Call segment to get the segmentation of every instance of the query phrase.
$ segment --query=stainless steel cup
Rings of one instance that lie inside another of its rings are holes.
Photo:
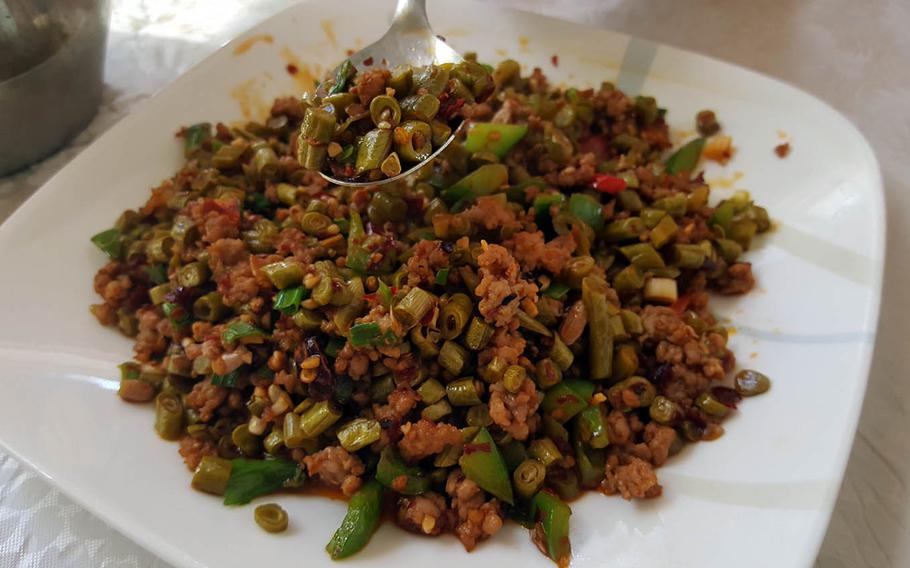
[[[50,154],[82,130],[95,114],[101,101],[103,66],[109,18],[109,0],[0,0],[0,176],[10,173]]]

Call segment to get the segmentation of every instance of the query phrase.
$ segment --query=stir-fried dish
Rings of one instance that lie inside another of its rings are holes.
[[[492,71],[492,96],[458,109],[470,126],[436,159],[413,176],[380,187],[332,187],[313,169],[324,158],[356,167],[365,151],[363,172],[372,177],[390,154],[372,152],[377,130],[394,132],[398,114],[419,113],[421,93],[391,73],[372,70],[349,77],[350,94],[367,85],[394,120],[382,111],[354,130],[335,114],[312,135],[312,116],[336,112],[333,104],[278,98],[265,122],[236,126],[197,124],[180,131],[187,161],[177,174],[153,189],[149,201],[91,240],[111,258],[93,281],[104,302],[91,307],[98,320],[135,339],[135,360],[121,365],[120,397],[129,402],[155,402],[155,430],[164,439],[177,441],[195,487],[237,505],[286,488],[310,485],[335,488],[349,498],[349,514],[326,547],[332,558],[344,558],[363,548],[387,511],[403,529],[426,535],[454,534],[468,551],[499,531],[508,517],[527,526],[540,551],[561,564],[570,559],[568,502],[587,489],[638,500],[662,495],[655,470],[688,443],[716,439],[741,398],[768,390],[768,377],[748,369],[737,373],[726,330],[709,311],[710,293],[743,294],[755,285],[750,264],[741,260],[756,234],[769,230],[769,215],[743,192],[709,206],[709,188],[697,168],[705,148],[731,151],[712,112],[698,114],[699,137],[673,151],[664,112],[650,96],[629,97],[607,82],[594,89],[553,88],[539,69],[523,77],[516,61],[506,60]],[[271,503],[256,508],[255,521],[267,531],[282,531],[289,523],[286,511]],[[433,116],[426,115],[414,129],[433,143]],[[330,143],[353,155],[339,160]],[[402,158],[424,148],[405,144]],[[456,88],[454,72],[440,92]]]
[[[444,145],[460,122],[463,106],[485,101],[495,88],[490,72],[475,61],[466,61],[455,64],[431,65],[422,68],[398,67],[392,70],[379,68],[358,74],[347,59],[321,88],[325,90],[324,96],[308,96],[300,103],[306,108],[301,125],[297,147],[297,158],[302,167],[317,171],[327,166],[333,178],[368,182],[396,176],[431,157],[434,149]]]

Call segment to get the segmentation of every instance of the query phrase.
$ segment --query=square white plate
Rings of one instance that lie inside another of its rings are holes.
[[[483,61],[495,62],[508,56],[541,68],[555,81],[586,87],[610,79],[629,92],[656,95],[677,135],[692,130],[696,110],[714,108],[738,150],[727,167],[708,166],[706,174],[718,197],[743,187],[768,208],[778,227],[750,253],[759,288],[743,298],[716,300],[715,307],[737,327],[730,342],[742,365],[763,370],[775,381],[769,394],[745,401],[719,441],[692,446],[659,471],[666,495],[652,502],[632,503],[591,493],[572,507],[573,566],[808,566],[814,558],[835,501],[861,406],[879,309],[884,241],[883,195],[877,163],[866,141],[842,116],[815,98],[769,78],[709,58],[599,30],[509,10],[456,1],[430,3],[430,20],[456,49],[477,51]],[[124,404],[116,397],[116,364],[131,356],[130,341],[96,323],[86,307],[95,300],[91,276],[104,261],[88,237],[111,224],[121,210],[144,202],[149,188],[175,172],[183,160],[173,132],[188,123],[262,117],[274,96],[298,93],[307,81],[383,32],[391,10],[390,2],[359,1],[304,3],[268,20],[207,59],[117,125],[59,173],[0,228],[0,426],[0,442],[75,499],[148,548],[178,566],[329,565],[323,547],[343,516],[345,504],[317,498],[284,496],[277,498],[290,513],[291,529],[280,537],[266,534],[253,524],[251,507],[227,509],[218,500],[189,490],[189,476],[173,445],[159,440],[152,430],[151,408]],[[552,565],[532,546],[526,531],[514,525],[467,557],[455,538],[414,538],[387,524],[349,565],[369,565]],[[771,151],[784,138],[792,142],[792,155],[781,160]],[[285,70],[289,62],[300,69],[295,78]]]

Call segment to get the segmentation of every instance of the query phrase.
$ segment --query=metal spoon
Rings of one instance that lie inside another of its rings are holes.
[[[368,60],[372,65],[391,68],[397,65],[424,66],[433,64],[456,63],[463,61],[462,56],[446,44],[431,28],[426,13],[426,0],[398,0],[393,20],[388,30],[380,39],[352,55],[348,59],[358,72],[373,68],[363,63]],[[380,185],[396,181],[413,173],[438,156],[454,139],[456,134],[463,124],[463,120],[452,132],[449,138],[424,161],[395,176],[374,181],[360,182],[335,178],[321,171],[322,177],[334,184],[354,187]],[[328,76],[335,76],[336,67]],[[324,96],[324,92],[317,91],[317,95]]]

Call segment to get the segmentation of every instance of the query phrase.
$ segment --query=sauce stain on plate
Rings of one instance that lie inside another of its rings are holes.
[[[337,38],[334,29],[334,24],[332,20],[325,19],[320,21],[320,26],[326,38],[329,42],[332,47],[338,47]]]
[[[241,41],[233,50],[233,55],[238,56],[243,54],[250,50],[255,44],[260,42],[268,44],[274,43],[274,39],[272,35],[268,34],[260,34],[251,36]]]
[[[298,56],[288,47],[284,46],[281,50],[281,55],[287,64],[286,68],[297,84],[298,88],[301,92],[308,91],[313,91],[315,88],[315,82],[323,75],[323,69],[321,65],[302,62]]]
[[[250,79],[239,84],[230,91],[231,98],[238,102],[242,116],[246,120],[259,120],[268,116],[271,107],[271,103],[263,98],[262,93],[262,89],[259,84],[262,79],[271,80],[271,75],[265,75]]]
[[[519,46],[519,51],[522,53],[529,53],[528,44],[529,46],[529,38],[525,36],[519,36],[518,40]]]
[[[714,188],[732,189],[740,180],[744,178],[744,173],[740,171],[735,171],[732,177],[721,177],[713,178],[708,180],[709,185]]]

